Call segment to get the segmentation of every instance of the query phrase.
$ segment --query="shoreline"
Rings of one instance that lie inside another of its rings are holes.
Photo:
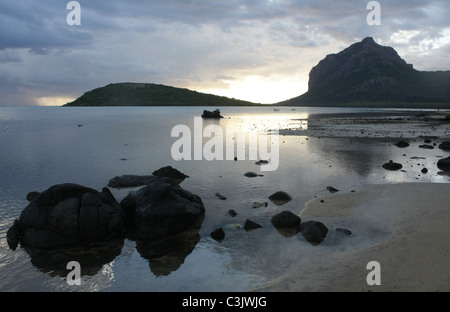
[[[307,127],[286,129],[280,129],[278,134],[282,135],[323,137],[356,138],[420,138],[438,138],[445,139],[450,138],[450,119],[444,117],[449,113],[441,112],[434,112],[431,114],[420,114],[409,112],[368,112],[364,113],[352,113],[313,115],[306,119],[307,123]]]
[[[330,195],[324,203],[329,206],[325,208],[318,198],[307,203],[300,214],[301,218],[324,216],[324,212],[330,213],[329,218],[355,217],[362,223],[381,228],[388,234],[372,244],[351,250],[333,250],[331,256],[334,261],[310,281],[305,284],[298,268],[291,268],[281,277],[253,290],[256,291],[292,291],[354,292],[377,291],[409,292],[450,291],[450,267],[448,261],[450,254],[450,210],[447,205],[450,200],[450,184],[418,183],[371,185],[356,193]],[[370,261],[380,262],[381,285],[368,285],[366,279],[370,271],[366,267]],[[356,236],[358,232],[351,234]],[[315,248],[323,248],[319,245]]]

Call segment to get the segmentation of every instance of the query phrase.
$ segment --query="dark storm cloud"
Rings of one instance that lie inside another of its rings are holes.
[[[136,0],[81,0],[81,26],[69,26],[66,22],[68,0],[0,0],[0,92],[14,98],[12,90],[17,90],[17,103],[22,96],[46,97],[57,96],[76,97],[88,90],[113,82],[130,81],[153,82],[198,89],[226,88],[230,82],[237,82],[252,75],[279,80],[284,77],[307,76],[309,69],[327,54],[335,52],[367,36],[372,36],[380,43],[393,46],[417,68],[432,69],[450,65],[444,58],[449,45],[445,38],[449,36],[448,13],[450,9],[450,1],[381,1],[382,26],[370,27],[366,22],[368,1],[280,0],[267,1],[257,0],[187,0],[150,1]],[[427,55],[434,57],[425,60]]]

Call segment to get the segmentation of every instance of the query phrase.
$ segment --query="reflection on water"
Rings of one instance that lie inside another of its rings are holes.
[[[155,276],[167,276],[171,274],[171,272],[176,271],[184,262],[186,258],[194,249],[200,239],[199,231],[200,227],[195,227],[180,233],[163,239],[152,241],[137,240],[136,248],[142,257],[149,260],[149,265],[151,270]]]
[[[67,277],[68,271],[66,267],[69,262],[74,261],[80,262],[81,271],[81,275],[88,275],[92,276],[96,274],[102,269],[104,265],[114,260],[121,252],[124,242],[123,238],[120,240],[114,240],[106,242],[91,244],[84,246],[80,246],[63,248],[47,250],[28,247],[23,247],[23,248],[31,258],[31,263],[42,272],[47,273],[51,276]]]
[[[4,238],[8,228],[26,205],[25,195],[31,191],[42,191],[55,184],[71,182],[101,190],[111,178],[125,174],[148,175],[157,169],[169,165],[190,176],[182,184],[183,188],[201,197],[207,210],[201,227],[180,235],[154,242],[133,241],[128,239],[99,245],[50,252],[19,248],[14,252],[9,250],[5,240],[0,240],[0,290],[54,291],[241,291],[255,288],[295,267],[305,273],[302,283],[313,283],[315,272],[322,270],[333,260],[333,252],[367,245],[366,236],[376,240],[385,237],[385,231],[367,231],[370,227],[357,219],[344,217],[337,223],[323,215],[319,219],[331,229],[321,245],[313,246],[295,231],[277,231],[270,222],[272,216],[286,209],[299,215],[308,200],[321,196],[331,196],[325,187],[332,186],[340,190],[338,194],[357,190],[367,184],[401,182],[449,182],[449,176],[439,175],[435,164],[439,156],[446,156],[445,151],[419,149],[420,141],[414,142],[406,149],[396,148],[393,140],[373,139],[344,139],[297,136],[279,136],[280,164],[275,172],[263,172],[261,177],[249,178],[243,174],[250,171],[259,173],[260,167],[248,159],[235,161],[174,161],[170,152],[175,139],[170,136],[173,126],[184,124],[193,129],[194,117],[199,117],[204,108],[148,108],[18,108],[0,109],[0,129],[9,129],[0,133],[2,145],[0,152],[0,230]],[[307,126],[306,119],[320,112],[359,112],[359,109],[298,108],[294,111],[283,109],[274,112],[272,108],[222,108],[222,120],[204,120],[202,125],[219,124],[225,131],[227,126],[233,126],[243,132],[256,132],[261,135],[269,134],[270,130],[287,128],[300,129]],[[77,260],[82,264],[83,282],[79,288],[70,288],[64,280],[67,262]],[[291,195],[292,200],[282,206],[277,206],[267,198],[276,191],[283,191]],[[246,218],[261,224],[262,228],[247,232],[226,227],[231,224],[244,225]],[[391,159],[403,164],[403,171],[388,172],[380,166]],[[219,227],[225,227],[225,239],[220,243],[212,239],[209,234]],[[336,227],[347,227],[355,234],[347,237],[332,231]],[[128,190],[111,190],[118,201],[127,195]],[[268,202],[267,206],[252,208],[253,202]],[[234,218],[228,214],[230,208],[238,212]],[[219,200],[215,193],[223,194],[227,199]],[[428,170],[427,175],[420,172],[425,166]]]

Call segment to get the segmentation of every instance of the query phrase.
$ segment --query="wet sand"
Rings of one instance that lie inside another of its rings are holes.
[[[435,112],[429,113],[407,112],[386,113],[382,112],[366,113],[323,115],[310,116],[307,121],[307,128],[297,129],[286,129],[280,130],[280,134],[285,135],[293,135],[323,137],[345,137],[376,138],[408,138],[429,137],[450,138],[450,119],[444,119],[448,112]]]
[[[323,257],[332,257],[333,261],[315,272],[313,278],[305,279],[299,268],[292,267],[282,276],[254,290],[259,291],[310,291],[357,292],[376,291],[421,292],[450,291],[450,184],[424,183],[401,183],[399,184],[367,185],[357,192],[332,194],[323,201],[319,198],[309,201],[300,214],[301,219],[326,219],[328,224],[348,220],[361,226],[350,234],[355,240],[359,239],[367,243],[347,248],[344,243],[341,249],[324,250]],[[406,113],[398,115],[375,114],[315,116],[308,119],[308,129],[287,129],[279,132],[284,135],[293,135],[323,137],[404,138],[433,138],[446,139],[450,138],[450,121],[445,119],[446,113],[435,112],[431,114],[416,114]],[[380,285],[368,285],[367,276],[374,271],[366,268],[369,261],[377,261],[380,265]]]
[[[421,292],[450,291],[450,267],[449,263],[450,251],[450,184],[438,184],[406,183],[391,185],[372,185],[357,193],[333,194],[322,203],[318,198],[308,202],[300,215],[304,218],[324,217],[326,212],[329,218],[355,218],[369,227],[378,227],[386,233],[385,237],[365,247],[331,252],[329,256],[334,258],[331,264],[324,268],[311,280],[305,283],[299,269],[292,268],[284,275],[255,290],[260,291],[322,291],[345,292],[384,291],[409,292]],[[367,264],[371,261],[377,261],[380,265],[380,285],[368,285],[366,278],[373,270],[367,270]],[[361,235],[357,231],[350,235]]]

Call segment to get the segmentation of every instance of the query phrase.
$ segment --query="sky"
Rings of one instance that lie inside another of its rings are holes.
[[[337,53],[352,44],[370,36],[379,44],[393,47],[405,61],[421,71],[450,70],[450,1],[389,0],[379,1],[380,25],[369,25],[367,15],[377,13],[367,0],[184,0],[145,1],[141,0],[79,0],[80,11],[69,5],[69,0],[0,0],[0,106],[62,105],[79,97],[85,92],[113,83],[136,82],[163,84],[260,103],[275,103],[301,95],[307,91],[310,70],[328,54]],[[80,21],[80,26],[68,21],[68,15],[71,21]]]

